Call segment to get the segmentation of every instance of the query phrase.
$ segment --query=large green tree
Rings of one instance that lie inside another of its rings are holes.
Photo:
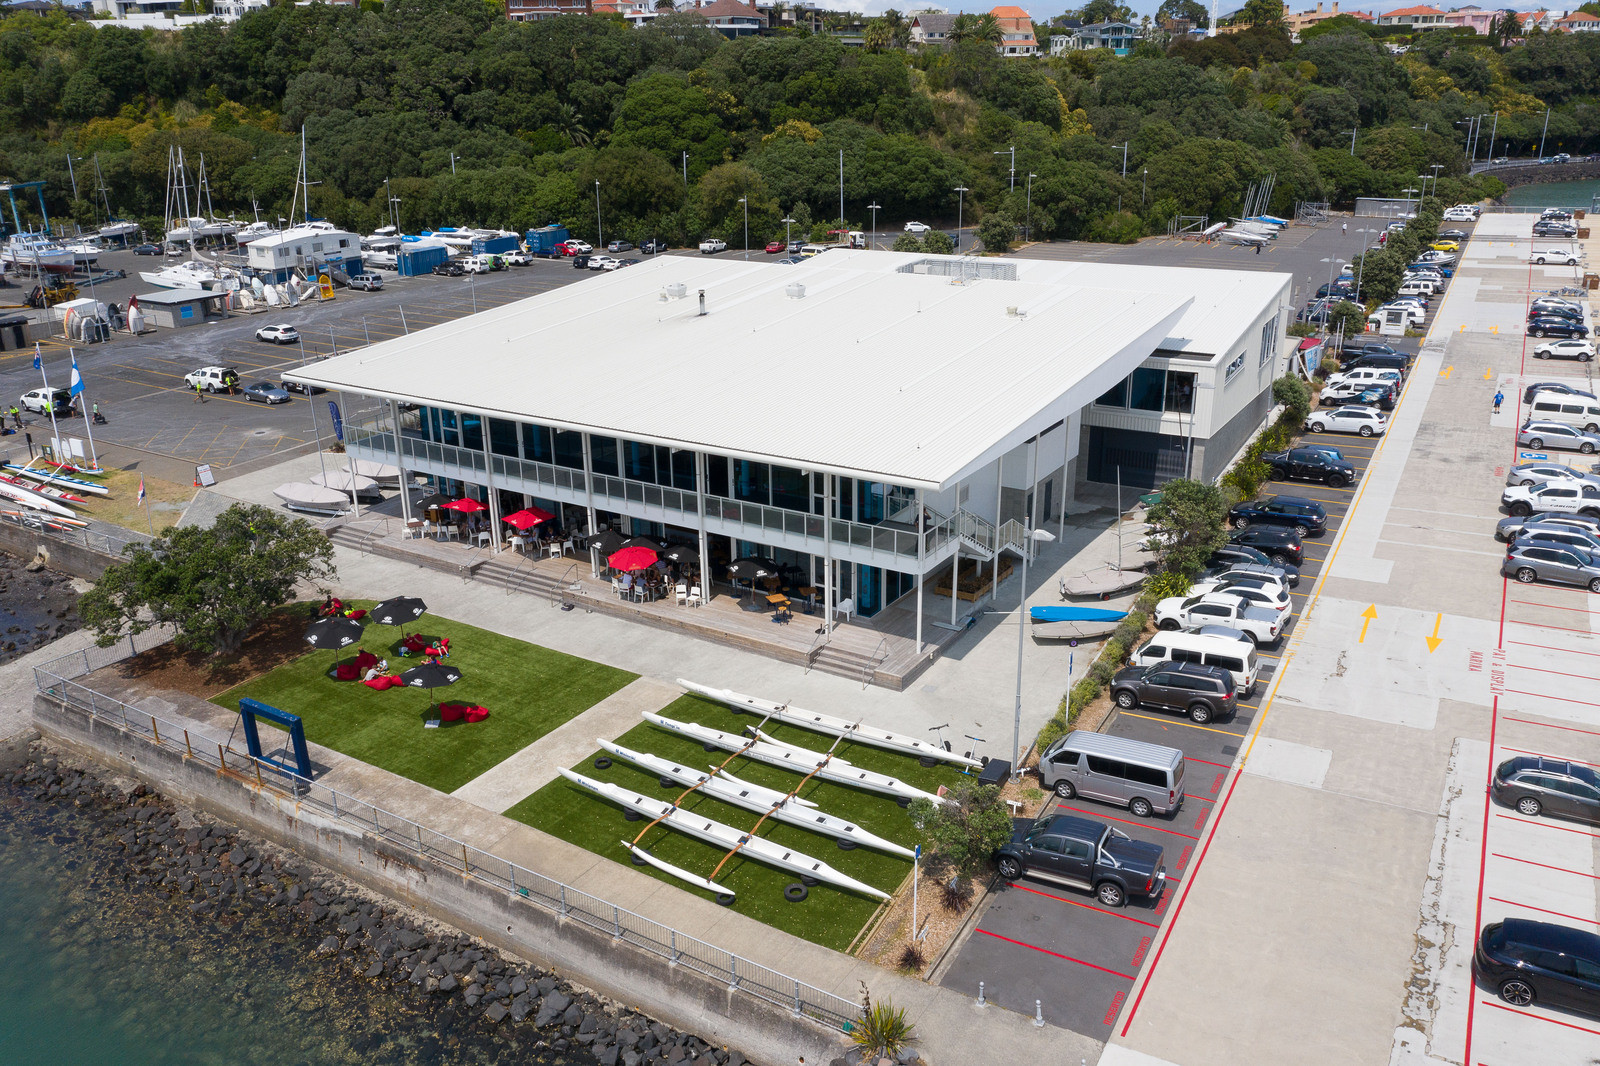
[[[913,800],[909,810],[912,820],[922,834],[936,860],[945,864],[958,877],[969,876],[989,862],[995,852],[1011,839],[1012,825],[1009,811],[996,787],[978,784],[975,780],[965,779],[951,788],[940,805],[926,799]]]
[[[1180,478],[1164,483],[1160,499],[1150,506],[1146,519],[1151,543],[1161,560],[1163,570],[1193,578],[1211,555],[1227,541],[1226,518],[1229,505],[1218,486],[1186,478]]]

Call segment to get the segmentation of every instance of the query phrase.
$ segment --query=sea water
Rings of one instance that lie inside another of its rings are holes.
[[[1594,197],[1600,194],[1600,180],[1590,179],[1532,184],[1510,188],[1502,199],[1506,205],[1521,207],[1554,207],[1591,209],[1595,206]]]

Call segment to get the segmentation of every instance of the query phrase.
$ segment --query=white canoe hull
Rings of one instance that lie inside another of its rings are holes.
[[[640,753],[603,739],[598,742],[604,750],[661,777],[668,778],[686,786],[698,786],[697,791],[729,804],[762,814],[769,813],[776,820],[841,840],[846,840],[909,859],[915,856],[911,850],[869,832],[855,824],[819,811],[812,802],[742,780],[724,771],[712,774],[679,765],[650,753]]]
[[[75,492],[81,492],[101,496],[109,496],[109,489],[104,486],[82,479],[25,466],[7,463],[3,468],[18,476],[49,485],[65,488]]]
[[[566,779],[628,810],[634,810],[673,829],[727,850],[740,849],[738,854],[788,872],[885,901],[892,897],[872,886],[843,874],[817,859],[741,830],[607,782],[602,782],[560,767],[558,772]],[[727,891],[719,887],[715,891]]]
[[[942,799],[889,776],[859,769],[843,759],[782,743],[758,732],[756,742],[694,723],[679,722],[651,712],[643,712],[642,717],[662,728],[688,736],[704,744],[740,753],[753,760],[784,768],[799,774],[812,774],[823,779],[889,795],[899,800],[927,799],[935,803],[943,803]]]
[[[716,689],[678,678],[678,684],[691,692],[738,710],[760,714],[773,720],[832,736],[842,736],[854,742],[911,755],[980,768],[982,762],[944,750],[935,743],[869,726],[842,718],[799,709],[724,689]]]
[[[0,482],[0,497],[33,510],[41,511],[64,518],[76,518],[75,513],[65,505],[44,495],[13,484]]]

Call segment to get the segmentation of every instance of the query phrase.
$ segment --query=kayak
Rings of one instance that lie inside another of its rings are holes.
[[[1124,619],[1128,612],[1122,611],[1065,605],[1058,606],[1037,606],[1030,608],[1031,621],[1038,622],[1087,621],[1115,622]]]
[[[43,483],[57,485],[96,495],[105,496],[109,495],[109,491],[105,486],[84,479],[19,465],[11,462],[7,462],[0,466],[9,473]]]

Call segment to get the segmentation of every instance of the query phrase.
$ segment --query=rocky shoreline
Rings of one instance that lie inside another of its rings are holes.
[[[71,576],[35,567],[9,555],[0,552],[0,618],[0,666],[81,627],[76,612],[79,593]]]
[[[332,966],[337,982],[365,982],[370,990],[411,1009],[422,1006],[437,1031],[460,1031],[476,1039],[510,1037],[537,1062],[598,1063],[602,1066],[744,1066],[744,1056],[652,1020],[627,1006],[573,985],[551,971],[507,957],[473,938],[435,925],[271,845],[255,842],[235,828],[181,809],[141,784],[122,787],[51,753],[35,741],[20,764],[0,772],[0,790],[13,790],[13,798],[80,810],[92,816],[122,857],[121,877],[129,893],[163,898],[198,922],[239,929],[247,918],[263,921],[298,948]]]

